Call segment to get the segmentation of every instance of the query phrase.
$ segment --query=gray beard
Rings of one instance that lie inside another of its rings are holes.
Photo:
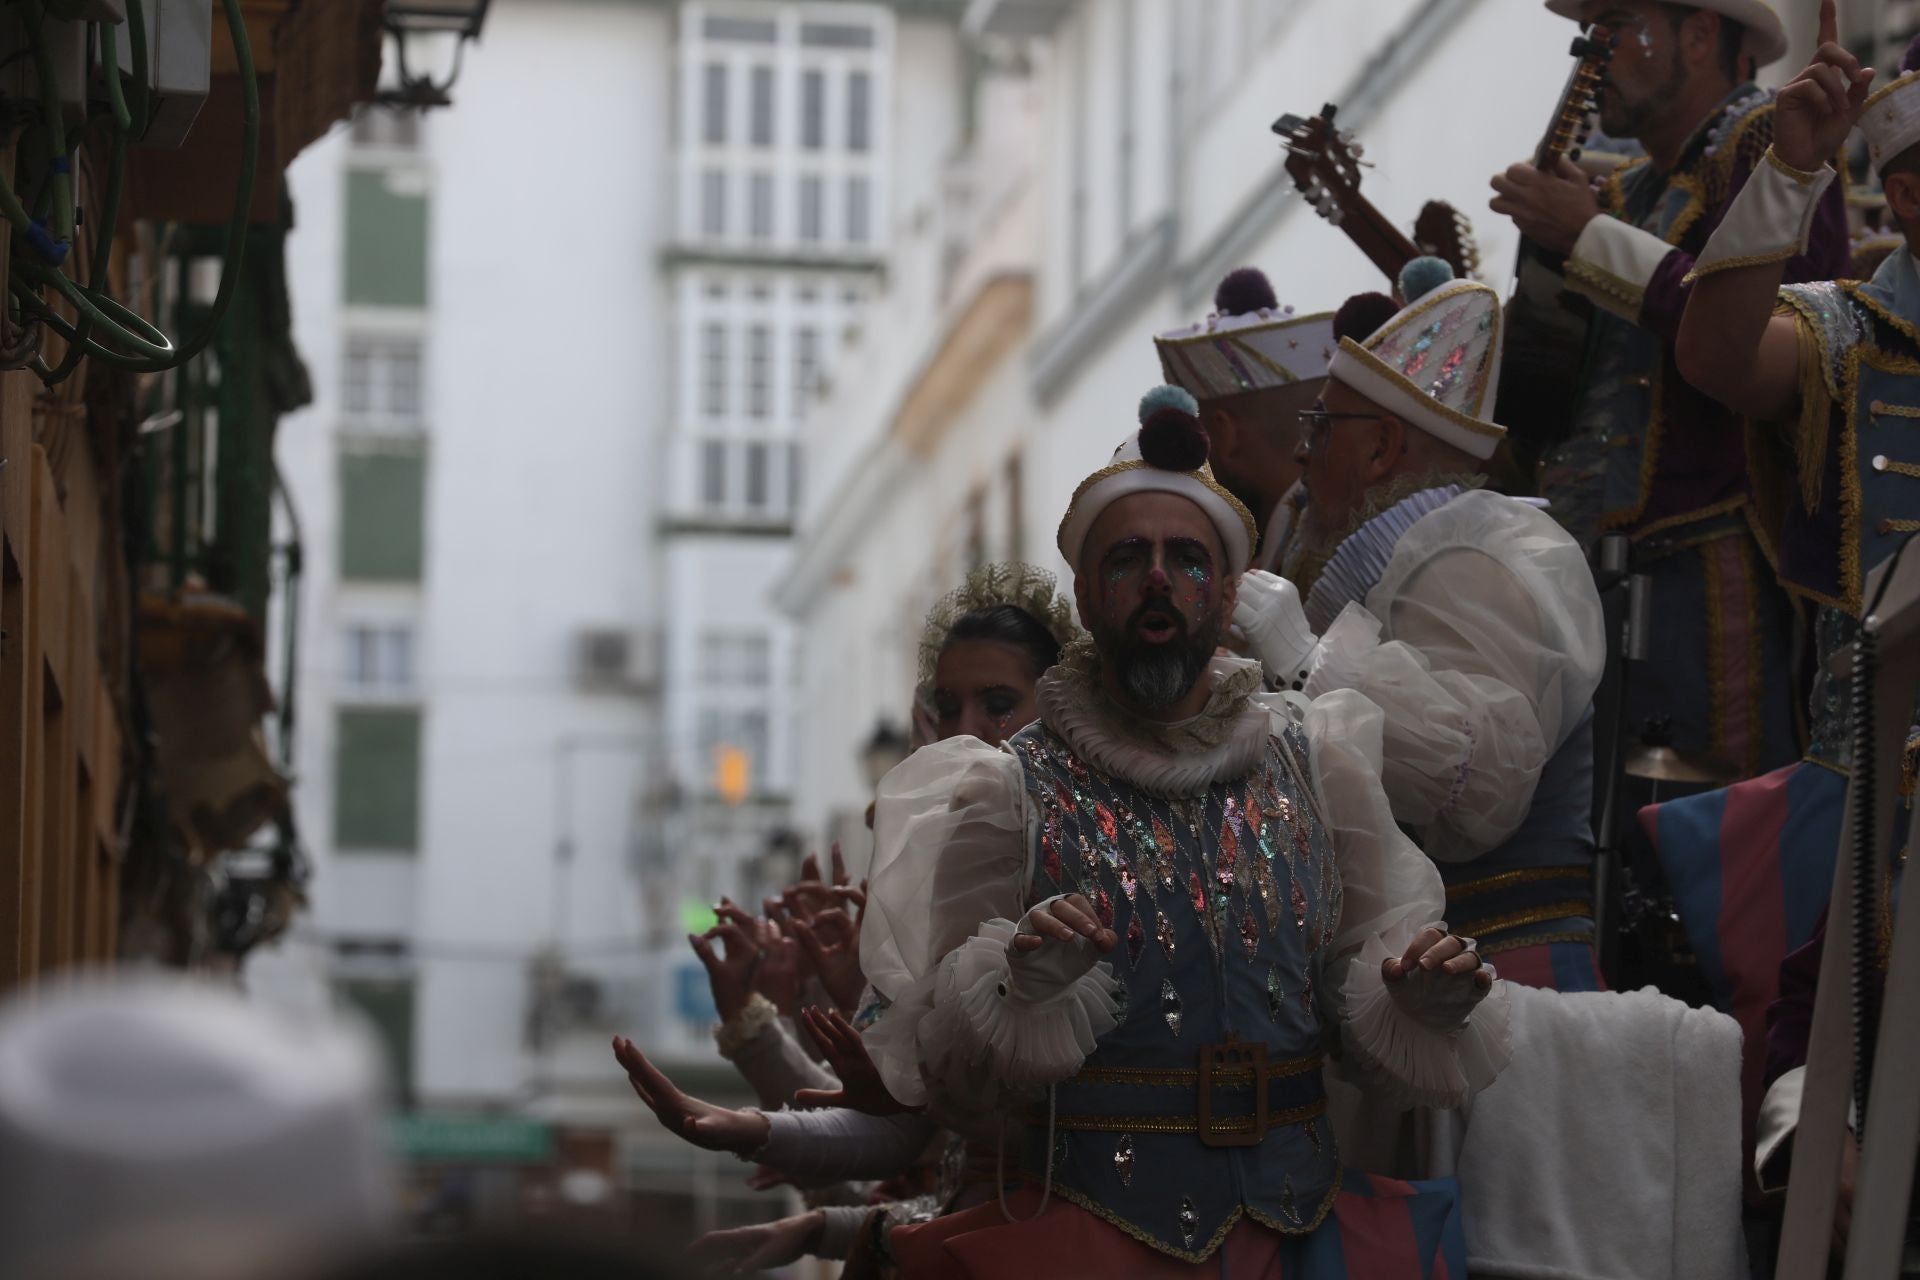
[[[1483,474],[1436,471],[1399,474],[1367,491],[1353,515],[1336,530],[1327,530],[1314,518],[1311,496],[1299,519],[1300,529],[1289,545],[1282,575],[1294,583],[1303,600],[1311,594],[1314,583],[1340,545],[1363,525],[1410,495],[1453,483],[1469,489],[1484,487],[1488,478]]]
[[[1116,673],[1129,699],[1144,710],[1159,712],[1177,703],[1189,693],[1206,668],[1205,658],[1195,661],[1196,655],[1190,650],[1174,650],[1148,654],[1130,655],[1116,661]]]

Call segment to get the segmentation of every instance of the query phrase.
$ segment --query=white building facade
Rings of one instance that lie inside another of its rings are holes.
[[[796,861],[790,809],[799,774],[794,627],[770,602],[807,487],[800,422],[886,280],[897,229],[927,218],[964,120],[959,4],[762,0],[498,0],[453,92],[457,107],[418,118],[375,112],[310,149],[289,173],[298,226],[287,251],[297,342],[314,378],[315,404],[284,421],[278,457],[306,556],[297,612],[299,659],[296,805],[313,864],[309,906],[281,944],[252,958],[246,981],[284,1003],[360,1005],[390,1045],[404,1105],[418,1114],[518,1114],[629,1132],[634,1185],[702,1186],[697,1219],[739,1182],[646,1123],[606,1047],[615,1030],[697,1073],[715,1068],[702,973],[684,938],[719,894],[747,897]]]

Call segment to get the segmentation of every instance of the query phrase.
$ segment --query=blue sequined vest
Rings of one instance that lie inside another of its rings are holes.
[[[1323,1219],[1338,1189],[1339,1170],[1320,1071],[1323,1036],[1314,1003],[1326,950],[1338,917],[1340,889],[1330,841],[1311,800],[1305,736],[1296,728],[1269,738],[1265,755],[1248,774],[1179,800],[1167,801],[1088,766],[1042,724],[1034,724],[1011,742],[1042,820],[1031,899],[1079,891],[1122,939],[1109,958],[1123,986],[1120,1024],[1103,1036],[1078,1077],[1054,1088],[1053,1188],[1060,1194],[1165,1253],[1195,1261],[1211,1254],[1242,1213],[1281,1232],[1309,1232]],[[1044,1109],[1036,1119],[1028,1162],[1036,1173],[1046,1161]],[[1265,1074],[1265,1136],[1257,1135],[1255,1075]],[[1204,1088],[1209,1124],[1200,1124]]]

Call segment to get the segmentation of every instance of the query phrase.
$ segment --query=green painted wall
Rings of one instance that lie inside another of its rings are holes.
[[[379,170],[348,170],[347,179],[345,301],[351,305],[415,308],[427,305],[427,262],[428,198],[424,195],[407,194],[391,190],[389,174]]]
[[[423,571],[423,517],[425,458],[416,448],[342,451],[340,462],[341,526],[340,577],[346,581],[419,582]]]
[[[335,757],[334,844],[342,850],[411,852],[418,848],[421,732],[421,714],[418,708],[341,707],[337,710]]]

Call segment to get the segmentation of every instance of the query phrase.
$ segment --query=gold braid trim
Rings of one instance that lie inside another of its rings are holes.
[[[1582,259],[1569,257],[1565,266],[1565,273],[1567,277],[1594,292],[1622,303],[1637,316],[1644,299],[1645,288]]]
[[[931,682],[941,653],[957,620],[970,613],[1003,606],[1020,609],[1041,624],[1063,650],[1082,634],[1074,620],[1072,606],[1058,590],[1055,575],[1021,561],[983,564],[968,574],[964,584],[940,599],[928,612],[918,647],[918,681],[923,687]]]
[[[1585,879],[1591,874],[1587,869],[1579,867],[1545,867],[1518,869],[1452,885],[1446,887],[1446,898],[1456,900],[1521,884],[1556,879]]]
[[[1071,1131],[1117,1133],[1138,1132],[1165,1135],[1199,1134],[1200,1127],[1197,1117],[1165,1115],[1085,1115],[1055,1116],[1055,1129]],[[1302,1106],[1270,1112],[1268,1116],[1269,1128],[1298,1124],[1325,1114],[1326,1103],[1323,1099]],[[1250,1114],[1221,1117],[1208,1126],[1210,1132],[1239,1134],[1253,1132],[1256,1115]]]
[[[1201,1072],[1192,1068],[1167,1068],[1086,1067],[1066,1084],[1109,1084],[1113,1085],[1187,1087],[1198,1084]],[[1318,1069],[1324,1061],[1324,1055],[1317,1053],[1303,1057],[1273,1062],[1268,1065],[1266,1078],[1270,1080],[1286,1078]],[[1252,1067],[1219,1069],[1211,1073],[1213,1080],[1220,1083],[1241,1084],[1251,1083]]]
[[[1583,917],[1591,914],[1592,904],[1585,900],[1567,900],[1531,910],[1515,912],[1454,926],[1451,931],[1456,934],[1478,938],[1491,934],[1551,920]]]
[[[1169,1245],[1122,1218],[1093,1198],[1066,1186],[1054,1185],[1052,1192],[1159,1253],[1194,1264],[1206,1262],[1219,1248],[1243,1215],[1267,1227],[1287,1235],[1306,1235],[1318,1230],[1332,1210],[1342,1188],[1338,1168],[1327,1193],[1311,1218],[1299,1226],[1273,1219],[1245,1205],[1235,1207],[1200,1251],[1183,1250]]]
[[[1729,270],[1768,265],[1783,262],[1795,256],[1799,251],[1798,245],[1790,245],[1763,253],[1723,259],[1704,266],[1697,266],[1687,272],[1682,283],[1692,284],[1706,277]]]
[[[1532,946],[1559,943],[1579,943],[1591,945],[1595,940],[1593,931],[1567,931],[1549,933],[1495,942],[1477,947],[1478,953],[1483,957],[1516,950]]]

